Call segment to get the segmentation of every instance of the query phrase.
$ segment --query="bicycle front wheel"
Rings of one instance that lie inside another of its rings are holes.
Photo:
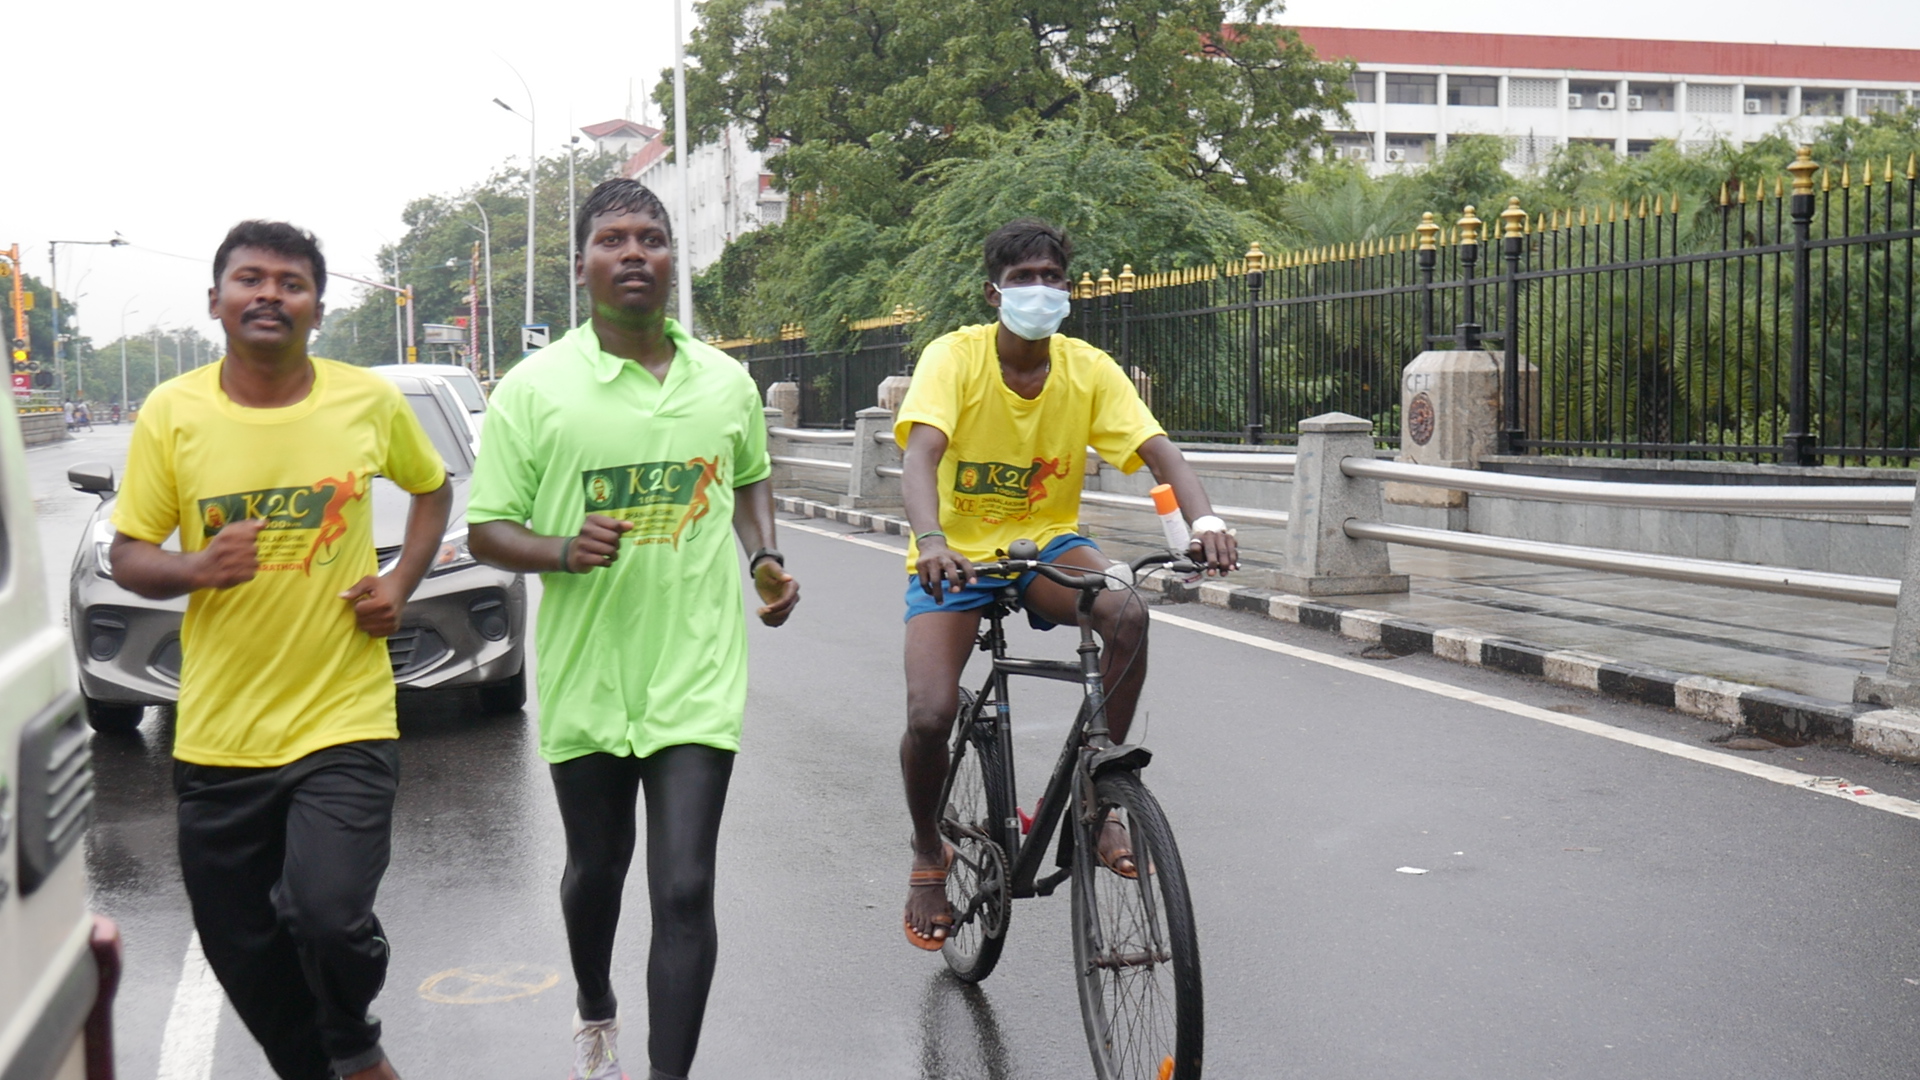
[[[1072,894],[1074,952],[1081,1009],[1098,1080],[1198,1080],[1201,1074],[1203,1031],[1202,987],[1198,945],[1187,882],[1173,836],[1160,806],[1134,772],[1102,776],[1095,782],[1095,812],[1082,820],[1094,823],[1079,829]],[[1128,831],[1137,879],[1128,879],[1101,864],[1096,852],[1099,825],[1111,812],[1117,815]]]
[[[1001,954],[1011,906],[1007,853],[997,838],[1005,834],[1004,824],[1013,814],[1011,795],[1006,788],[1001,748],[990,719],[973,716],[972,695],[963,690],[956,725],[956,737],[946,797],[942,807],[940,829],[955,852],[945,886],[954,917],[941,952],[957,979],[974,984],[989,976]]]

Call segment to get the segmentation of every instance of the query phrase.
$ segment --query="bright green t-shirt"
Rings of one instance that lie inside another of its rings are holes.
[[[346,741],[396,738],[395,687],[385,641],[360,631],[352,605],[338,595],[377,569],[370,492],[376,474],[413,493],[431,492],[445,483],[445,465],[399,390],[377,373],[313,357],[314,383],[306,399],[285,408],[247,408],[232,402],[219,385],[223,359],[156,387],[139,415],[112,520],[119,533],[158,545],[178,528],[184,552],[201,551],[226,524],[259,517],[267,522],[257,538],[258,574],[240,586],[192,592],[181,629],[182,669],[173,752],[180,761],[213,766],[275,767]]]
[[[770,475],[764,416],[755,384],[738,361],[690,337],[670,319],[666,330],[677,351],[663,384],[638,365],[603,352],[589,322],[524,360],[504,377],[492,395],[470,490],[467,521],[514,520],[545,536],[575,535],[590,511],[635,523],[615,564],[578,575],[545,574],[535,637],[542,756],[557,763],[594,752],[643,757],[669,745],[696,744],[737,751],[746,695],[746,646],[740,565],[731,530],[735,490]]]
[[[940,526],[951,549],[973,561],[986,561],[1018,539],[1029,539],[1042,548],[1057,537],[1077,531],[1088,446],[1128,474],[1142,467],[1137,451],[1149,439],[1164,434],[1134,386],[1108,354],[1082,340],[1056,334],[1050,340],[1050,371],[1039,396],[1026,400],[1006,386],[997,355],[997,323],[960,328],[929,343],[915,367],[912,382],[895,418],[895,438],[904,449],[913,424],[926,424],[945,432],[949,441],[937,471]],[[913,573],[918,559],[917,543],[910,543],[906,566]]]

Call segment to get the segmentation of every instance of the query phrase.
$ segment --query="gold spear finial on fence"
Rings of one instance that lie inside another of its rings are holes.
[[[892,313],[892,321],[894,325],[903,325],[907,320],[907,313],[904,305],[896,305]]]
[[[1920,152],[1910,153],[1909,163],[1907,169],[1907,179],[1912,181],[1920,178],[1920,172],[1916,172],[1916,165],[1920,165]]]
[[[1114,282],[1109,269],[1103,268],[1102,274],[1097,281],[1097,296],[1104,297],[1112,295],[1114,291]]]
[[[1870,189],[1874,181],[1874,172],[1870,159],[1863,167],[1863,187]]]
[[[1528,216],[1520,206],[1520,202],[1517,196],[1510,196],[1507,205],[1500,216],[1503,226],[1503,237],[1514,238],[1525,236]]]
[[[1850,172],[1850,163],[1843,163],[1843,170],[1840,185],[1843,190],[1849,189],[1851,185]]]
[[[1727,182],[1723,180],[1720,190],[1719,197],[1719,204],[1724,207],[1729,205],[1729,187]]]
[[[1247,273],[1258,273],[1264,271],[1267,257],[1258,241],[1252,241],[1244,257]]]
[[[1093,297],[1095,290],[1095,284],[1089,272],[1083,271],[1082,277],[1075,287],[1075,299],[1088,299]]]
[[[1810,146],[1802,146],[1797,149],[1794,161],[1786,166],[1786,170],[1792,177],[1792,193],[1797,196],[1813,194],[1813,174],[1819,170],[1819,165],[1812,160],[1812,150]]]
[[[1464,209],[1464,213],[1457,223],[1460,230],[1460,236],[1459,243],[1464,244],[1478,244],[1480,236],[1480,230],[1483,223],[1475,214],[1475,207],[1469,203]]]
[[[1136,283],[1136,276],[1130,264],[1123,264],[1123,270],[1117,281],[1117,288],[1120,293],[1129,294],[1135,291]]]
[[[1431,251],[1436,249],[1435,239],[1441,228],[1435,223],[1433,212],[1424,212],[1421,221],[1415,230],[1419,250],[1426,251]]]

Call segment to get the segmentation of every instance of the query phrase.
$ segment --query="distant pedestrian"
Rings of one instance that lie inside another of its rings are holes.
[[[231,230],[215,254],[209,309],[226,330],[226,356],[155,388],[134,429],[125,480],[113,513],[115,582],[153,600],[190,594],[181,634],[183,661],[174,745],[180,864],[205,957],[274,1070],[284,1080],[387,1080],[396,1076],[381,1047],[381,1025],[367,1010],[385,980],[390,947],[371,907],[388,863],[397,772],[395,689],[385,641],[442,542],[452,500],[444,463],[394,385],[362,368],[308,356],[306,344],[323,311],[325,261],[313,236],[284,223],[248,221]],[[413,494],[402,549],[382,575],[372,540],[372,488],[376,474]],[[158,546],[178,528],[181,552]]]
[[[549,762],[568,847],[560,898],[577,986],[573,1080],[621,1078],[611,961],[626,875],[635,849],[637,797],[644,789],[653,940],[647,972],[650,1080],[684,1078],[695,1056],[717,952],[713,897],[718,830],[743,718],[748,674],[739,564],[727,525],[745,548],[764,624],[781,626],[799,599],[777,549],[764,416],[754,383],[737,362],[692,337],[664,313],[674,277],[670,219],[655,195],[631,179],[597,186],[578,214],[576,273],[590,291],[592,319],[513,368],[492,393],[468,508],[472,554],[498,567],[545,574],[536,639],[542,756]]]

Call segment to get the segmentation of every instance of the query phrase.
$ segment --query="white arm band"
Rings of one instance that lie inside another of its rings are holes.
[[[1209,514],[1193,520],[1190,524],[1190,533],[1197,534],[1211,532],[1223,533],[1227,531],[1226,523],[1217,516]]]

